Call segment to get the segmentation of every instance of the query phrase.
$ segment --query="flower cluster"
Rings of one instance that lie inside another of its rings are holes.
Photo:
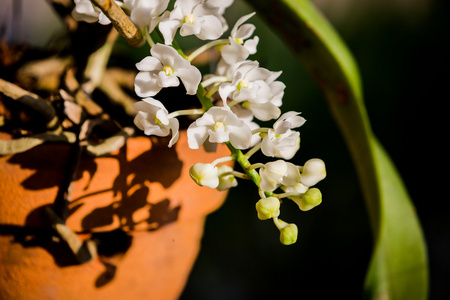
[[[169,0],[125,0],[116,1],[128,15],[130,19],[143,34],[151,49],[149,55],[136,64],[135,92],[142,100],[135,103],[134,107],[138,112],[135,118],[135,125],[147,135],[170,136],[169,148],[177,142],[179,134],[179,124],[177,117],[184,115],[198,116],[187,129],[189,148],[197,149],[203,146],[210,150],[218,143],[227,144],[232,155],[209,163],[198,163],[191,167],[190,175],[198,185],[225,190],[237,185],[237,178],[252,180],[258,188],[260,199],[256,204],[257,217],[262,220],[272,219],[280,233],[280,241],[287,245],[297,241],[297,226],[279,220],[281,199],[291,199],[305,212],[321,203],[322,197],[319,189],[312,187],[326,176],[325,165],[321,159],[310,159],[301,167],[288,162],[300,148],[300,134],[296,129],[305,123],[305,119],[297,112],[292,111],[280,114],[285,85],[278,78],[282,72],[273,72],[260,66],[257,61],[250,60],[249,56],[256,53],[259,38],[254,36],[255,26],[246,22],[256,13],[247,14],[238,19],[227,37],[228,25],[223,13],[232,4],[233,0],[176,0],[169,11]],[[182,85],[188,95],[198,95],[200,108],[169,112],[160,100],[154,99],[162,89]],[[88,0],[75,0],[76,5],[73,14],[76,19],[91,22],[109,23],[105,15]],[[221,52],[215,72],[203,75],[192,62],[197,56],[214,47]],[[192,35],[205,42],[201,47],[187,55],[179,47],[175,39]],[[259,150],[266,156],[277,160],[264,163],[249,163],[250,157]],[[229,160],[236,160],[246,172],[238,172],[222,163]],[[258,121],[275,120],[272,128],[260,128]],[[156,33],[163,42],[155,43],[153,37]]]

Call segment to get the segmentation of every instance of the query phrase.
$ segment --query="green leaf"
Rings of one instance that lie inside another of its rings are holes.
[[[314,6],[308,0],[285,0],[271,1],[247,0],[283,39],[314,78],[323,92],[331,111],[350,150],[360,181],[370,218],[370,222],[375,238],[375,248],[366,279],[364,298],[369,299],[426,299],[428,294],[428,266],[425,243],[421,227],[409,196],[395,167],[372,132],[363,99],[363,92],[357,65],[351,53],[334,29]]]

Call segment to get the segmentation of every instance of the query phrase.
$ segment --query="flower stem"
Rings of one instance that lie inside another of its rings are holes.
[[[234,155],[229,155],[231,156],[222,157],[215,160],[211,163],[214,166],[220,163],[235,160]]]
[[[266,133],[271,129],[269,128],[259,128],[252,130],[252,135],[256,134],[257,133]]]
[[[215,46],[228,44],[230,40],[226,39],[218,39],[220,40],[215,40],[208,43],[200,47],[190,54],[187,58],[190,61],[194,60],[196,57],[205,51]]]
[[[226,76],[212,76],[212,77],[208,79],[201,82],[202,86],[206,87],[213,83],[221,83],[229,80],[228,79]]]
[[[203,109],[187,109],[185,110],[181,110],[175,111],[169,114],[168,113],[168,118],[174,118],[183,115],[193,115],[202,114],[206,111]]]
[[[145,26],[145,31],[144,35],[145,39],[151,48],[152,47],[156,44],[155,43],[151,37],[148,29],[148,26]]]
[[[261,143],[259,143],[256,145],[245,154],[245,157],[248,159],[254,154],[261,149]]]

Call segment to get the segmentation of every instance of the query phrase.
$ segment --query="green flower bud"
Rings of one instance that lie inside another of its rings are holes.
[[[309,190],[300,197],[294,200],[302,211],[307,211],[319,205],[322,201],[322,195],[319,189],[315,188],[310,188]]]
[[[274,197],[269,197],[261,199],[255,205],[258,214],[258,218],[261,220],[266,220],[274,217],[278,217],[280,213],[280,202],[278,198]]]
[[[296,225],[294,224],[286,224],[280,231],[280,242],[284,245],[289,245],[294,244],[297,240],[298,233],[298,229]]]

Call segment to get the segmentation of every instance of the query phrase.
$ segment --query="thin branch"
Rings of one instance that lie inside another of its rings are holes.
[[[141,46],[144,40],[141,31],[131,21],[119,5],[112,0],[92,0],[93,3],[100,8],[105,15],[111,20],[111,22],[116,29],[127,41],[129,45],[133,47],[137,47]]]

